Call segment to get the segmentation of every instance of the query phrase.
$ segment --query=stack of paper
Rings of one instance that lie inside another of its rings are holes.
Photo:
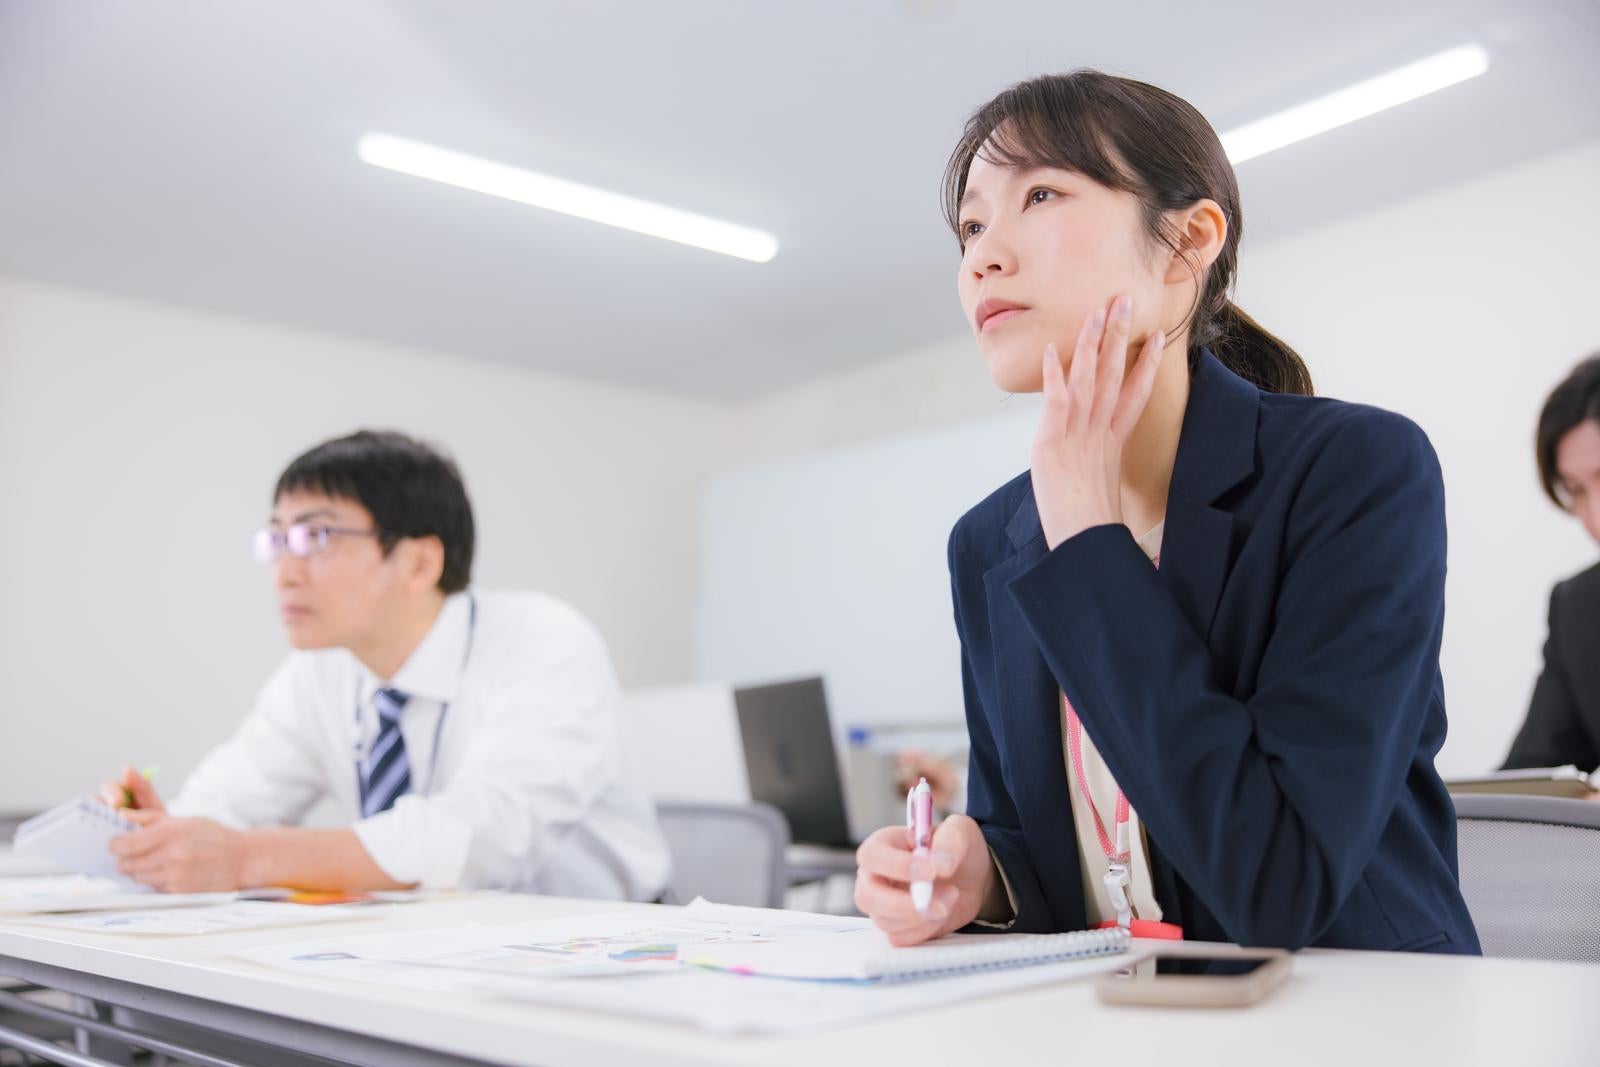
[[[364,985],[478,997],[484,996],[686,1022],[721,1031],[792,1031],[842,1023],[1084,977],[1131,964],[1130,956],[1115,952],[1078,959],[952,973],[947,965],[935,969],[948,976],[925,981],[863,981],[862,976],[899,969],[903,964],[883,962],[918,949],[894,949],[866,920],[696,903],[684,909],[658,909],[649,915],[613,912],[512,925],[351,936],[250,950],[239,955],[308,980],[326,980],[348,990]],[[934,944],[927,952],[1001,953],[1036,959],[1040,945],[1021,946],[1028,935],[982,935],[989,948]],[[827,979],[800,981],[735,973],[756,957],[795,970],[803,957],[809,970]],[[718,969],[687,964],[697,959],[717,962]]]
[[[232,902],[180,908],[94,911],[70,914],[28,915],[9,920],[27,925],[89,932],[162,936],[185,936],[337,921],[363,917],[359,906],[321,907],[273,902],[237,900]]]
[[[232,901],[237,894],[226,893],[163,894],[121,879],[110,879],[75,874],[0,878],[0,916],[98,911],[125,909],[164,909],[189,907]]]

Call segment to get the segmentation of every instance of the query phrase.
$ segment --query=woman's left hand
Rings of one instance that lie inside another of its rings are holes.
[[[1165,343],[1164,333],[1158,331],[1147,339],[1131,372],[1127,374],[1127,352],[1132,315],[1131,296],[1118,296],[1107,309],[1096,309],[1081,328],[1069,372],[1064,372],[1055,345],[1048,345],[1043,356],[1044,408],[1032,450],[1031,469],[1032,485],[1043,531],[1050,549],[1093,526],[1123,522],[1120,491],[1122,447],[1147,405]]]

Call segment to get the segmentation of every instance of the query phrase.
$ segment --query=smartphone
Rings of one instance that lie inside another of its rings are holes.
[[[1099,998],[1105,1003],[1205,1007],[1233,1007],[1254,1004],[1283,982],[1291,972],[1290,953],[1276,949],[1251,949],[1225,955],[1185,955],[1157,953],[1097,979],[1096,988]]]

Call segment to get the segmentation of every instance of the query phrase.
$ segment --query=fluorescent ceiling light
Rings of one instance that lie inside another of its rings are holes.
[[[372,165],[596,222],[760,263],[769,262],[778,252],[778,241],[774,234],[509,165],[390,135],[371,133],[361,136],[357,148],[359,158]]]
[[[1467,45],[1442,52],[1311,101],[1236,128],[1221,135],[1222,145],[1234,165],[1421,97],[1484,73],[1490,64],[1487,51],[1479,45]]]

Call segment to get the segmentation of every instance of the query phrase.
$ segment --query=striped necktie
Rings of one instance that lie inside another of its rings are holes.
[[[409,761],[400,728],[401,713],[410,698],[408,694],[392,689],[380,689],[374,694],[373,701],[379,720],[378,733],[361,767],[361,812],[364,819],[387,810],[411,787]]]

